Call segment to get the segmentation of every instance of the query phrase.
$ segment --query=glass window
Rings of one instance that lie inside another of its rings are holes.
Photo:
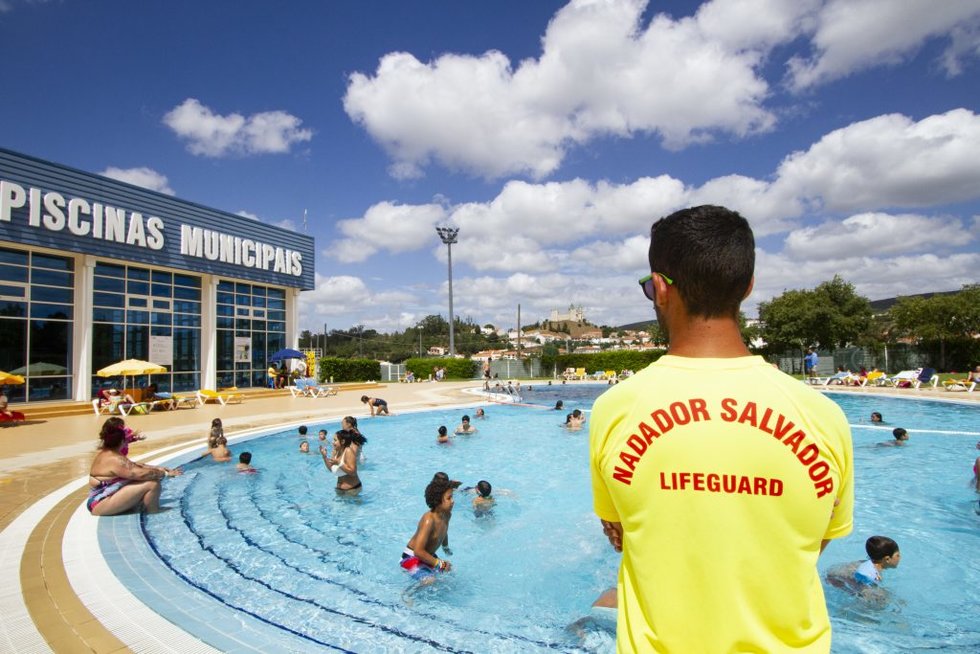
[[[132,267],[128,267],[127,272],[129,280],[134,280],[149,281],[150,277],[150,271],[146,269],[136,268]]]
[[[46,268],[58,270],[73,270],[74,260],[69,258],[43,254],[32,253],[32,268]]]
[[[93,372],[126,358],[124,348],[125,326],[120,324],[94,324],[93,329],[93,337],[92,360]]]
[[[26,286],[10,285],[0,283],[0,295],[5,296],[17,297],[26,299]]]
[[[225,304],[234,305],[234,295],[230,293],[218,292],[217,295],[217,304]]]
[[[27,302],[20,302],[0,300],[0,317],[16,317],[27,318]]]
[[[176,299],[182,299],[200,301],[200,289],[195,289],[179,287],[174,287],[173,292],[173,297]]]
[[[0,319],[0,369],[8,372],[26,366],[27,321],[15,319]]]
[[[233,282],[221,280],[218,283],[218,291],[231,292],[233,293],[235,290],[235,286]]]
[[[69,303],[67,304],[53,304],[31,303],[31,318],[36,319],[40,318],[45,319],[71,320],[73,317],[73,305]]]
[[[222,329],[234,329],[234,319],[226,317],[217,317],[216,322],[217,328]]]
[[[0,262],[24,266],[28,266],[28,254],[26,251],[14,250],[4,248],[0,248]]]
[[[174,357],[173,370],[178,371],[196,371],[200,369],[200,343],[201,335],[199,329],[181,328],[175,328],[173,337]]]
[[[127,299],[127,303],[129,307],[143,308],[147,308],[148,304],[147,298],[143,297],[136,297],[128,296]]]
[[[149,327],[134,325],[131,324],[126,326],[126,358],[148,359],[149,343]]]
[[[154,299],[152,302],[152,309],[160,311],[171,311],[171,300],[162,300]]]
[[[100,292],[95,292],[93,296],[93,302],[95,306],[110,307],[117,307],[121,308],[125,306],[125,296],[120,294]]]
[[[142,295],[149,295],[149,284],[145,282],[135,281],[131,278],[128,282],[127,287],[127,291],[129,294]]]
[[[28,279],[28,269],[25,267],[21,267],[6,265],[0,265],[0,280],[5,281],[27,283]]]
[[[153,312],[151,318],[151,324],[159,326],[168,326],[172,325],[172,314],[168,312]]]
[[[125,281],[124,277],[102,277],[96,276],[94,279],[94,289],[98,291],[106,291],[120,293],[125,293]]]
[[[201,314],[201,302],[174,300],[172,310],[175,312]]]
[[[68,304],[72,304],[72,290],[67,288],[56,288],[31,285],[31,302],[47,302]]]
[[[126,273],[126,269],[124,266],[101,262],[97,262],[95,269],[95,276],[105,276],[117,278],[125,278]]]
[[[149,311],[143,311],[129,310],[127,313],[127,322],[131,324],[148,324],[149,320]],[[127,358],[139,358],[131,356]]]
[[[273,309],[280,309],[285,310],[285,299],[274,299],[270,297],[267,304],[268,308]]]
[[[174,326],[197,327],[201,327],[201,320],[200,315],[182,314],[173,314],[173,322]]]
[[[252,293],[252,287],[250,284],[240,283],[236,283],[236,293],[240,294],[249,295],[249,297]]]
[[[98,322],[105,322],[120,323],[125,322],[125,312],[121,309],[112,309],[97,307],[93,308],[93,321]]]
[[[173,282],[173,274],[169,272],[155,270],[151,272],[151,279],[154,284],[164,284],[170,286]]]
[[[29,331],[30,346],[29,359],[32,365],[37,365],[41,363],[49,364],[48,371],[57,374],[64,374],[70,372],[71,360],[71,323],[58,321],[31,320]],[[39,371],[43,374],[44,369],[39,367]]]
[[[167,285],[155,283],[151,285],[151,295],[155,297],[166,298],[172,297],[171,286]]]
[[[73,287],[73,273],[59,272],[35,269],[31,270],[31,283],[52,286]]]
[[[174,274],[173,283],[176,285],[197,288],[199,289],[201,284],[200,278],[195,276],[181,274]]]

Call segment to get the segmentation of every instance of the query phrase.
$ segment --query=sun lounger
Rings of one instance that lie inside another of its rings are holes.
[[[196,393],[192,395],[173,394],[172,398],[175,402],[175,409],[188,408],[197,408],[200,403]]]
[[[946,391],[958,391],[973,392],[977,385],[977,381],[971,380],[951,380],[953,379],[943,382],[943,386]]]
[[[197,397],[200,405],[203,405],[210,401],[217,401],[223,406],[230,403],[241,403],[245,396],[237,392],[223,391],[220,392],[206,389],[197,390]]]
[[[307,383],[306,379],[301,378],[297,379],[293,385],[288,386],[289,391],[293,397],[302,397],[307,395]]]

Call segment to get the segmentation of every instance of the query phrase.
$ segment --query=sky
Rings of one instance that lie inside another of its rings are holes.
[[[413,326],[428,314],[448,315],[447,251],[434,227],[459,227],[452,253],[454,315],[503,328],[535,322],[575,304],[595,324],[619,325],[654,318],[635,280],[648,273],[649,227],[656,219],[687,206],[720,203],[748,217],[757,240],[756,286],[742,308],[753,318],[760,303],[791,289],[810,288],[839,274],[870,300],[921,292],[955,290],[980,279],[980,0],[660,0],[497,0],[493,2],[353,0],[274,2],[0,0],[0,146],[314,236],[316,288],[300,295],[300,330],[348,329],[355,324],[387,333]]]

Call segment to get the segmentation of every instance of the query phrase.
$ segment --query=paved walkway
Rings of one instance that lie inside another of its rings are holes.
[[[17,579],[0,588],[0,651],[123,652],[132,651],[94,616],[72,586],[62,556],[74,546],[64,538],[69,521],[87,493],[81,481],[87,473],[97,444],[97,434],[106,417],[89,414],[56,418],[0,429],[0,556],[0,577]],[[479,387],[479,382],[378,385],[377,390],[350,389],[328,398],[295,398],[285,391],[282,396],[246,399],[242,404],[223,406],[211,404],[199,408],[132,416],[126,422],[147,435],[148,440],[132,444],[130,456],[137,458],[196,444],[204,447],[212,418],[221,417],[228,435],[245,430],[294,423],[323,421],[348,415],[363,416],[366,408],[360,401],[361,394],[385,397],[394,412],[477,401],[462,389]],[[980,403],[980,393],[946,392],[941,389],[842,389],[838,387],[829,390],[907,397],[931,397]],[[147,647],[144,651],[176,651],[158,634],[159,647]],[[18,634],[32,633],[37,647],[27,648],[16,645],[25,641]]]

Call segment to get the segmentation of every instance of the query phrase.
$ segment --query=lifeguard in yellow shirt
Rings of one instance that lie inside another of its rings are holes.
[[[739,307],[754,283],[754,237],[746,219],[723,207],[701,206],[676,212],[652,225],[649,257],[651,274],[639,281],[670,343],[667,355],[605,393],[595,402],[590,427],[590,458],[595,510],[611,543],[622,555],[617,587],[617,648],[619,652],[829,652],[831,628],[816,563],[828,540],[845,536],[852,528],[853,494],[852,446],[849,428],[842,411],[830,400],[748,352],[738,326]]]

